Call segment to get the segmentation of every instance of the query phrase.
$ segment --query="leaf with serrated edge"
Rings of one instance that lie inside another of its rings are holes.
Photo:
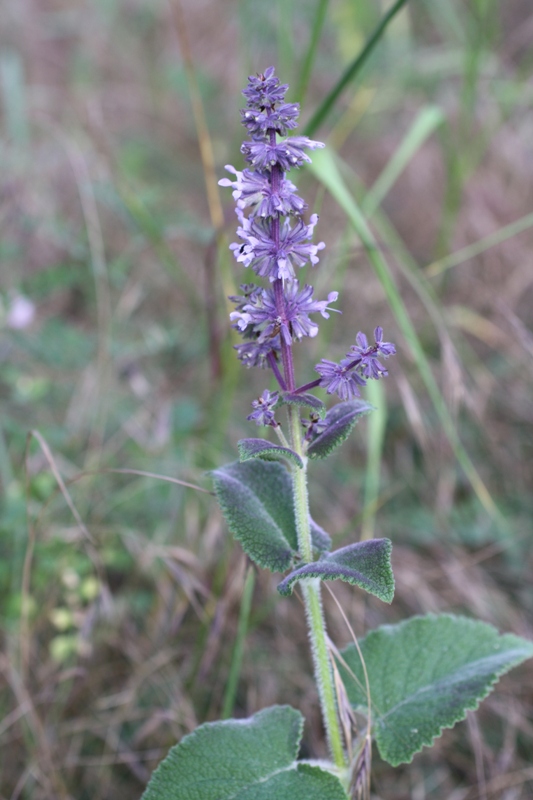
[[[169,753],[153,774],[142,800],[277,800],[288,797],[292,800],[348,800],[339,779],[326,769],[296,761],[303,729],[303,716],[289,706],[274,706],[258,713],[248,719],[206,723],[182,739]]]
[[[224,466],[212,472],[215,492],[230,531],[241,544],[246,554],[261,567],[280,572],[289,568],[297,548],[297,534],[295,524],[291,477],[283,464],[256,459],[242,463],[236,462]]]
[[[307,454],[310,458],[326,458],[330,453],[344,442],[360,418],[375,409],[372,405],[362,400],[352,400],[337,404],[327,412],[325,419],[329,426],[313,440],[308,447]]]
[[[278,402],[278,405],[286,404],[306,407],[319,414],[320,418],[324,418],[326,414],[326,406],[321,400],[313,395],[307,393],[297,394],[288,394],[288,393],[281,396]]]
[[[241,462],[256,458],[260,458],[268,460],[278,460],[283,459],[288,460],[299,468],[303,468],[303,462],[300,456],[294,451],[289,448],[274,444],[265,439],[257,438],[249,438],[238,441],[238,448]]]
[[[494,627],[486,623],[452,615],[431,615],[415,617],[396,625],[384,626],[370,633],[359,643],[369,677],[375,738],[382,758],[394,766],[411,761],[414,754],[431,743],[447,728],[466,717],[467,711],[475,709],[490,692],[500,676],[533,655],[533,643],[511,634],[500,635]],[[356,678],[339,665],[351,704],[354,708],[366,706],[367,701],[360,658],[355,647],[351,644],[341,655]]]
[[[391,566],[390,559],[392,544],[389,539],[374,539],[356,543],[322,556],[319,560],[305,565],[291,572],[277,587],[280,593],[287,596],[291,594],[295,583],[306,578],[318,578],[322,580],[332,580],[339,579],[362,588],[387,603],[392,602],[394,591],[394,578]]]

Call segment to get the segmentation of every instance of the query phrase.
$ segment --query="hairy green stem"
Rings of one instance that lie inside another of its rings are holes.
[[[344,770],[347,766],[337,707],[336,696],[328,649],[327,635],[322,605],[320,580],[314,579],[301,582],[316,680],[320,700],[322,715],[330,751],[336,766]],[[305,563],[313,561],[307,482],[307,459],[303,451],[299,411],[294,407],[288,406],[288,414],[292,449],[300,455],[304,463],[303,469],[295,467],[293,473],[294,505],[300,555]]]

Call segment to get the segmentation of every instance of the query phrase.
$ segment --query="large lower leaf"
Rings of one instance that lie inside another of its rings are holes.
[[[301,567],[290,573],[277,587],[282,596],[291,594],[295,583],[306,578],[318,578],[322,580],[334,580],[339,579],[358,586],[375,595],[385,602],[392,602],[394,591],[394,578],[390,561],[390,556],[392,545],[389,539],[374,539],[366,541],[355,543],[333,552],[323,555],[319,560]]]
[[[297,533],[294,511],[292,479],[286,468],[278,463],[255,459],[241,463],[236,462],[224,466],[212,472],[216,494],[231,532],[240,543],[248,556],[261,567],[280,572],[290,568],[298,549]],[[329,548],[331,541],[324,531],[311,520],[311,533],[314,549],[321,551]]]
[[[397,625],[385,626],[371,632],[359,643],[369,676],[375,737],[381,756],[393,766],[411,761],[414,754],[433,741],[442,731],[465,717],[468,710],[475,709],[489,693],[500,676],[533,655],[533,643],[511,634],[502,635],[490,624],[451,615],[429,615],[410,619]],[[344,667],[340,667],[350,701],[354,708],[366,706],[367,701],[362,667],[356,648],[352,644],[341,654],[355,676],[355,680]]]
[[[141,800],[278,800],[285,797],[294,800],[347,800],[347,796],[336,776],[317,766],[296,761],[303,729],[303,716],[289,706],[275,706],[260,712],[248,719],[206,723],[184,738],[170,752],[154,773]]]
[[[325,420],[327,427],[309,445],[307,453],[310,458],[325,458],[335,449],[343,443],[361,417],[375,410],[373,406],[361,399],[356,399],[339,403],[334,406],[326,413]]]

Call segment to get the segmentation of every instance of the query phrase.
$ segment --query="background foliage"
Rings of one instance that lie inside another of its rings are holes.
[[[259,573],[254,587],[211,497],[171,482],[176,479],[211,488],[205,472],[237,457],[236,440],[257,434],[244,419],[251,400],[265,387],[265,373],[243,370],[232,353],[225,298],[245,277],[226,251],[235,225],[229,196],[219,200],[216,182],[228,162],[239,165],[241,91],[247,75],[272,64],[303,105],[304,127],[359,52],[389,5],[373,0],[320,0],[155,2],[147,0],[2,0],[0,20],[0,489],[0,708],[1,796],[7,798],[137,798],[167,748],[201,722],[225,715],[247,716],[273,703],[291,703],[306,716],[302,756],[324,756],[324,744],[299,601],[278,597],[273,576]],[[532,640],[533,289],[532,14],[529,0],[410,0],[389,26],[376,49],[313,133],[338,155],[346,188],[370,220],[378,255],[391,271],[385,285],[345,204],[340,206],[308,171],[298,175],[302,192],[321,216],[316,234],[327,242],[317,276],[317,296],[339,289],[343,316],[322,323],[320,337],[298,353],[302,383],[320,357],[341,357],[359,329],[370,333],[378,321],[399,348],[383,396],[365,398],[381,409],[358,426],[348,443],[326,465],[316,460],[311,474],[313,515],[333,536],[335,548],[373,534],[392,538],[397,591],[390,608],[346,585],[334,587],[357,634],[414,613],[449,611],[474,616]],[[528,663],[505,678],[477,713],[396,772],[375,759],[375,798],[523,799],[533,797],[532,665]],[[339,645],[350,641],[335,606],[326,599],[332,632]],[[424,353],[439,390],[432,395],[416,358]],[[480,481],[460,465],[460,441]],[[401,303],[413,333],[397,320]],[[450,418],[457,440],[443,424],[442,409]],[[111,470],[142,470],[160,478]]]

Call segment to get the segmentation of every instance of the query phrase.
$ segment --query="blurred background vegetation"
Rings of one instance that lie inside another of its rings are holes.
[[[329,109],[322,105],[393,4],[380,0],[89,0],[4,0],[0,4],[0,754],[0,798],[135,800],[167,748],[200,723],[227,714],[244,717],[271,703],[291,703],[306,714],[304,756],[322,757],[325,750],[300,603],[277,596],[274,575],[258,573],[243,596],[247,562],[226,531],[213,498],[174,480],[209,488],[208,469],[235,458],[237,438],[256,434],[244,416],[271,376],[241,368],[233,354],[226,297],[249,277],[229,256],[235,225],[230,192],[216,187],[226,162],[241,168],[239,109],[247,76],[273,64],[302,108],[302,126],[327,143],[344,183],[327,186],[306,169],[296,176],[301,193],[321,216],[316,235],[328,245],[313,276],[319,298],[338,289],[343,316],[321,322],[321,336],[298,349],[297,375],[306,383],[319,357],[342,358],[359,329],[369,334],[378,323],[398,349],[382,394],[369,397],[381,410],[363,422],[343,449],[311,471],[312,512],[339,545],[374,534],[391,537],[398,592],[390,608],[348,586],[334,587],[357,633],[416,613],[451,611],[479,618],[533,639],[532,541],[533,497],[533,12],[530,0],[409,0],[392,19],[367,60],[354,71]],[[374,798],[533,799],[533,671],[527,664],[506,677],[478,712],[398,771],[374,760]],[[333,604],[326,598],[331,635],[340,646],[350,638]],[[234,650],[237,634],[245,648],[242,663]],[[338,204],[344,187],[352,209]]]

